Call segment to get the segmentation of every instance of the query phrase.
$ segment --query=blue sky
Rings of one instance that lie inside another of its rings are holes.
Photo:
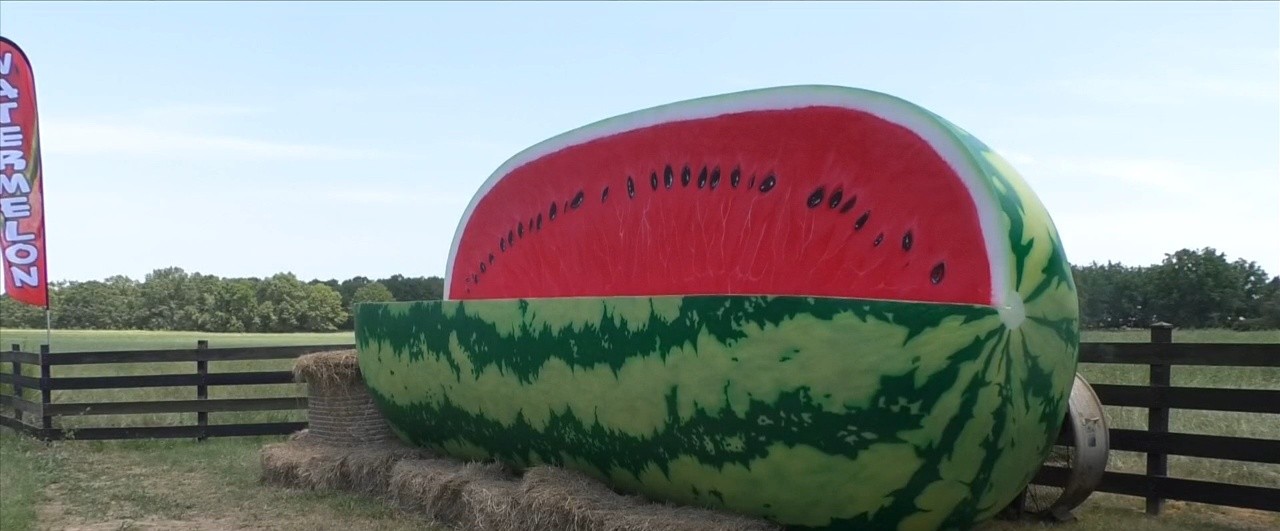
[[[613,115],[694,97],[778,85],[820,83],[875,89],[914,101],[966,128],[1012,161],[1049,207],[1073,263],[1113,260],[1150,265],[1177,248],[1211,246],[1280,274],[1280,37],[1280,3],[1214,3],[629,3],[41,3],[6,0],[0,8],[0,32],[23,47],[34,62],[41,114],[50,279],[90,280],[121,273],[139,278],[152,269],[171,265],[222,276],[262,276],[289,270],[306,279],[442,274],[457,221],[474,191],[507,157],[550,136]]]

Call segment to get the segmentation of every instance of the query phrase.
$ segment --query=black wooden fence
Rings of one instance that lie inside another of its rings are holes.
[[[1280,512],[1280,486],[1262,487],[1168,477],[1168,455],[1176,455],[1259,463],[1280,464],[1280,440],[1169,432],[1169,409],[1184,409],[1249,413],[1258,415],[1258,423],[1271,423],[1280,434],[1280,389],[1252,389],[1175,387],[1171,385],[1172,366],[1263,367],[1280,368],[1280,344],[1172,343],[1172,326],[1162,324],[1151,327],[1151,343],[1081,343],[1080,359],[1081,363],[1149,365],[1148,385],[1091,384],[1104,405],[1146,408],[1148,412],[1147,430],[1109,429],[1111,450],[1147,453],[1145,474],[1106,471],[1098,491],[1144,497],[1148,514],[1159,514],[1164,500],[1169,499]],[[1038,484],[1060,485],[1066,480],[1066,469],[1045,466],[1033,481]]]
[[[206,341],[199,341],[195,349],[50,353],[44,344],[39,353],[23,352],[14,344],[11,351],[0,351],[0,364],[10,364],[12,372],[0,374],[0,384],[11,384],[12,394],[0,391],[0,424],[45,440],[77,439],[87,440],[151,438],[196,438],[289,434],[307,427],[305,422],[209,424],[209,413],[306,409],[305,396],[210,399],[208,392],[210,386],[244,386],[295,383],[292,371],[209,372],[210,362],[292,359],[307,353],[353,349],[352,345],[333,345],[210,349]],[[90,402],[54,402],[52,391],[102,389],[136,389],[157,387],[191,387],[191,399],[167,400]],[[54,418],[77,416],[150,414],[155,413],[197,413],[196,425],[119,427],[86,427],[70,429],[55,426]],[[182,373],[117,376],[88,376],[56,377],[51,375],[54,366],[105,364],[166,363],[191,362],[194,372]],[[39,377],[31,376],[36,370],[23,370],[24,365],[38,370]]]
[[[218,412],[306,409],[306,397],[208,399],[208,387],[289,383],[294,381],[291,371],[209,373],[207,364],[217,361],[291,359],[309,352],[352,349],[352,345],[210,349],[204,340],[194,349],[49,354],[45,346],[40,353],[0,350],[0,363],[11,363],[14,372],[0,375],[0,384],[12,384],[13,394],[0,393],[0,424],[47,440],[66,439],[193,438],[288,434],[306,427],[304,421],[254,424],[209,424],[208,413]],[[1280,512],[1280,487],[1261,487],[1168,477],[1168,455],[1177,455],[1261,463],[1280,464],[1280,440],[1169,432],[1169,409],[1188,409],[1253,413],[1262,421],[1280,425],[1280,389],[1245,389],[1172,387],[1170,380],[1172,366],[1280,367],[1280,344],[1171,343],[1172,329],[1166,325],[1151,328],[1151,343],[1082,343],[1081,363],[1148,365],[1150,374],[1148,385],[1092,384],[1104,405],[1148,408],[1148,429],[1110,429],[1111,449],[1147,453],[1146,474],[1106,471],[1099,491],[1146,497],[1148,513],[1158,514],[1164,500],[1171,499]],[[194,386],[193,399],[161,401],[66,403],[51,401],[52,390],[124,388]],[[57,416],[197,412],[197,425],[62,429],[52,425]],[[194,362],[194,372],[183,374],[51,377],[52,366],[142,362]],[[1066,479],[1067,469],[1045,466],[1033,482],[1060,486]],[[23,364],[38,368],[40,377],[24,376]],[[39,401],[26,399],[28,391],[39,392]]]

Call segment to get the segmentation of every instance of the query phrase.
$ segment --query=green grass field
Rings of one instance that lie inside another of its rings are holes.
[[[52,332],[51,352],[62,352],[194,348],[198,340],[209,340],[210,348],[229,347],[354,343],[353,332],[277,334],[257,333],[247,334],[212,333],[202,332],[56,330]],[[35,352],[46,340],[46,332],[42,330],[0,329],[0,347],[7,350],[14,344],[18,344],[21,350]]]
[[[257,451],[263,443],[280,438],[245,438],[193,442],[188,440],[37,443],[0,429],[0,494],[0,531],[73,527],[108,522],[117,527],[226,529],[266,526],[277,529],[346,528],[422,529],[427,524],[378,502],[341,493],[294,492],[258,485]],[[1169,515],[1154,519],[1141,515],[1141,499],[1111,495],[1094,495],[1078,513],[1082,520],[1068,528],[1083,531],[1123,526],[1135,530],[1280,530],[1280,515],[1193,504],[1170,503]],[[52,352],[194,348],[197,339],[209,339],[211,347],[323,344],[351,344],[351,332],[327,334],[218,334],[191,332],[54,331]],[[1280,419],[1264,415],[1174,410],[1170,418],[1173,431],[1280,439]],[[1171,456],[1170,476],[1265,486],[1280,486],[1280,466]],[[1174,367],[1173,384],[1187,386],[1280,389],[1280,369],[1255,369]],[[55,402],[194,399],[194,389],[189,388],[59,391],[53,397]],[[60,427],[177,425],[195,423],[195,413],[57,418]],[[189,373],[195,371],[192,362],[53,367],[53,376]],[[1280,343],[1280,331],[1251,332],[1175,330],[1175,342]],[[1091,383],[1145,384],[1146,366],[1083,364],[1080,370]],[[210,398],[300,396],[304,391],[298,384],[210,388]],[[212,423],[293,421],[306,419],[302,411],[209,414]],[[1145,429],[1145,409],[1107,407],[1110,427]],[[0,330],[0,349],[16,343],[29,352],[44,342],[44,331]],[[290,360],[209,363],[211,371],[289,370]],[[1085,332],[1084,341],[1147,342],[1148,331]],[[1144,454],[1112,451],[1110,470],[1141,472],[1146,464]],[[1007,531],[1039,528],[1039,524],[996,522],[984,526],[982,531]]]

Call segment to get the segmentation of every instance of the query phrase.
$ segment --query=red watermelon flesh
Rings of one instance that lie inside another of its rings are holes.
[[[796,108],[751,110],[654,123],[570,144],[499,171],[474,199],[458,230],[450,260],[447,299],[466,299],[699,294],[794,295],[981,304],[993,304],[992,266],[971,191],[939,152],[913,130],[863,109],[817,105]]]

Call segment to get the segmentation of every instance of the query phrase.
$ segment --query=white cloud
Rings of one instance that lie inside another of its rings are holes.
[[[364,159],[387,156],[385,152],[373,149],[273,141],[252,137],[197,133],[162,127],[100,122],[45,120],[41,127],[42,149],[50,155],[85,156],[142,156],[154,158],[189,160],[195,158],[207,158],[245,160],[277,159],[340,160]]]
[[[212,104],[173,103],[171,104],[153,105],[136,113],[135,121],[154,122],[170,122],[177,121],[231,119],[261,114],[265,112],[265,108],[239,105]]]
[[[1204,173],[1186,163],[1163,159],[1116,157],[1086,157],[1074,159],[1056,159],[1050,163],[1064,173],[1086,174],[1107,179],[1117,179],[1145,187],[1176,193],[1191,193],[1194,188],[1194,180]]]
[[[1067,156],[1055,155],[1035,155],[1022,151],[1005,151],[1004,156],[1024,174],[1033,179],[1059,179],[1071,182],[1077,182],[1082,179],[1095,179],[1109,181],[1118,181],[1139,187],[1144,190],[1151,190],[1188,197],[1198,197],[1227,185],[1268,182],[1267,171],[1227,171],[1220,169],[1209,169],[1196,164],[1168,158],[1125,157],[1080,155]]]
[[[357,205],[445,206],[455,206],[460,210],[466,207],[472,196],[401,187],[373,188],[363,185],[357,187],[336,187],[315,189],[304,194],[309,200]]]
[[[1168,70],[1161,72],[1135,72],[1129,75],[1108,77],[1101,76],[1060,79],[1050,82],[1050,87],[1057,91],[1104,103],[1122,104],[1177,105],[1192,104],[1208,99],[1224,99],[1250,103],[1275,104],[1280,87],[1276,83],[1209,73],[1180,70]]]

